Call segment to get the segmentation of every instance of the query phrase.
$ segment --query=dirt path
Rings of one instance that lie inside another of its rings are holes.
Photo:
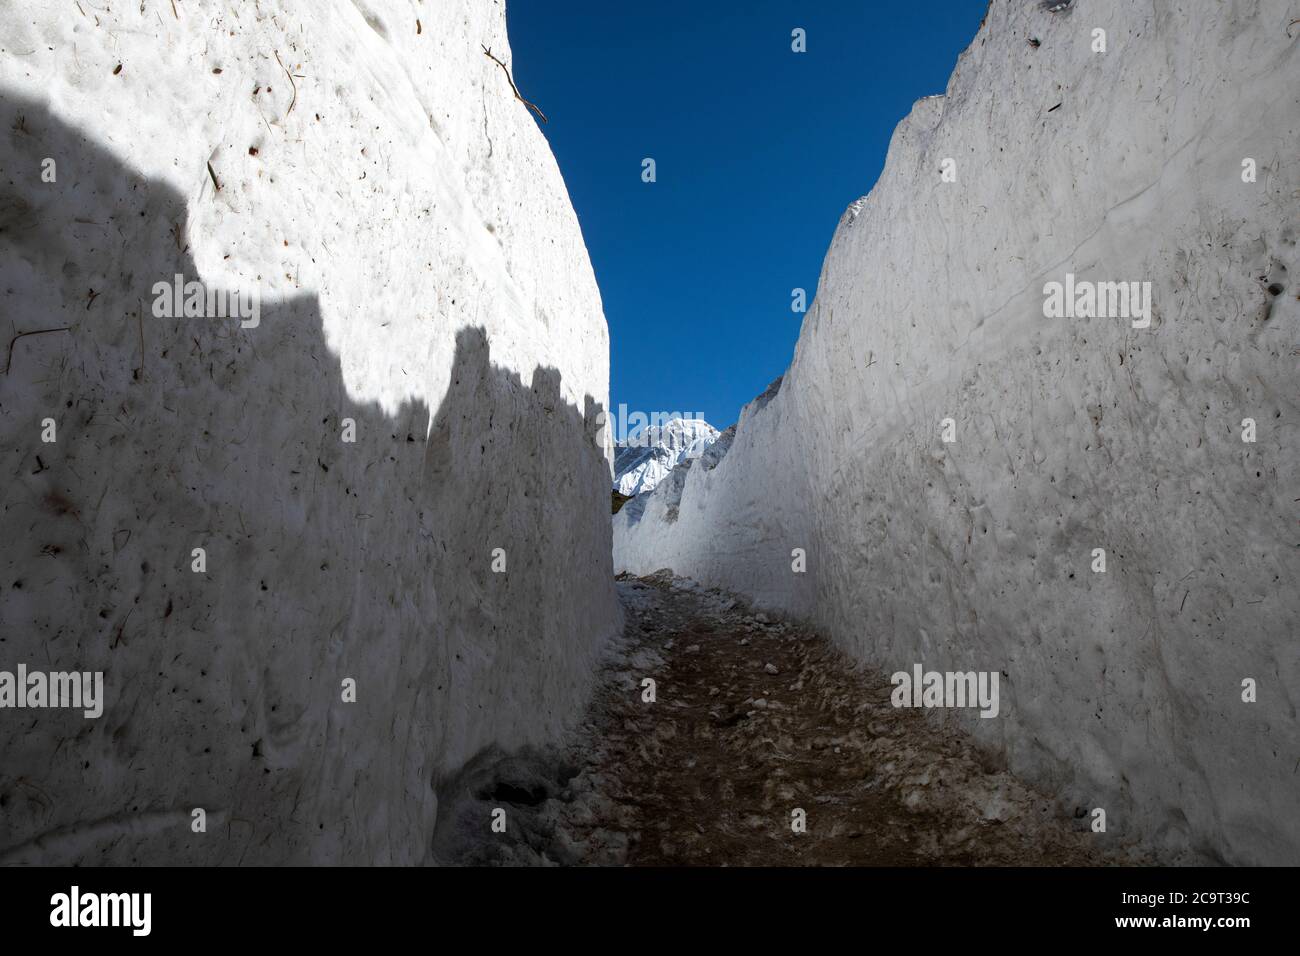
[[[618,584],[628,621],[622,646],[613,648],[581,736],[563,756],[487,760],[458,785],[476,797],[442,836],[441,856],[462,862],[681,865],[1090,865],[1106,862],[1081,808],[1071,813],[1012,777],[977,750],[968,738],[918,711],[890,705],[891,686],[882,677],[857,668],[823,640],[785,623],[768,622],[731,598],[664,574]],[[483,843],[484,815],[497,805],[507,811],[508,830]],[[644,678],[655,680],[655,702],[645,702]],[[794,832],[795,809],[806,815],[806,832]]]

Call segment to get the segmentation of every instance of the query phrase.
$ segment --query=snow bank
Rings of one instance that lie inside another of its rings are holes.
[[[405,863],[429,859],[440,784],[481,751],[553,741],[583,708],[599,644],[620,625],[609,557],[610,454],[598,428],[608,389],[608,339],[597,287],[564,185],[543,136],[481,44],[510,63],[503,5],[472,2],[187,2],[174,5],[26,3],[0,11],[0,305],[6,333],[68,328],[18,339],[0,389],[4,481],[0,514],[0,665],[105,672],[106,712],[96,721],[66,710],[0,710],[0,859],[8,862]],[[156,317],[154,285],[179,275],[212,288],[258,292],[259,319]],[[45,418],[55,422],[56,441],[41,441]],[[206,811],[206,832],[195,832],[193,809]]]
[[[881,181],[840,220],[792,364],[777,393],[745,409],[730,447],[711,470],[691,467],[671,508],[667,485],[652,495],[640,515],[615,516],[615,569],[644,573],[663,567],[811,620],[854,653],[884,669],[995,670],[1003,672],[1000,719],[959,717],[1021,772],[1058,789],[1075,807],[1107,809],[1108,832],[1235,863],[1300,863],[1300,822],[1295,815],[1300,602],[1294,539],[1297,291],[1296,268],[1300,51],[1285,30],[1293,14],[1281,0],[1224,4],[1155,5],[1089,0],[1055,15],[1032,3],[995,1],[942,96],[922,99],[896,130]],[[1152,282],[1151,327],[1123,318],[1045,319],[1044,286],[1072,274],[1081,280]],[[1242,702],[1244,680],[1257,682],[1258,702]],[[1106,549],[1106,572],[1093,572],[1095,548]],[[793,549],[806,551],[807,572],[795,573]],[[1093,52],[1096,28],[1105,29],[1107,53]],[[1245,418],[1256,422],[1256,442],[1242,441]],[[1257,165],[1257,182],[1243,182],[1244,160]],[[943,181],[944,159],[955,160],[956,181]]]

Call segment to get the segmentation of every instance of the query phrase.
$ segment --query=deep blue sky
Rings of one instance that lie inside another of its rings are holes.
[[[958,55],[975,36],[987,0],[552,0],[507,0],[513,71],[522,93],[548,114],[547,135],[576,208],[601,292],[611,335],[611,407],[626,403],[630,410],[698,412],[720,429],[735,422],[741,407],[788,367],[802,318],[790,309],[792,287],[804,287],[811,305],[823,259],[839,217],[847,205],[870,190],[882,168],[892,130],[918,98],[943,92]],[[791,30],[806,29],[807,53],[791,52]],[[640,180],[645,156],[657,160],[657,183]]]

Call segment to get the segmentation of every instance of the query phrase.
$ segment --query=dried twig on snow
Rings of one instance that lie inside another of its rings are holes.
[[[292,87],[293,93],[290,106],[286,112],[285,116],[291,113],[296,103],[296,98],[297,92],[293,74],[285,68],[283,63],[280,59],[277,51],[273,51],[277,61],[288,77]]]
[[[537,115],[543,123],[547,123],[547,117],[537,105],[526,99],[521,95],[513,79],[509,68],[501,61],[493,55],[489,48],[482,46],[484,54],[500,66],[507,77],[516,98]]]
[[[69,331],[71,327],[59,327],[16,333],[10,341],[8,348],[8,356],[6,366],[4,371],[7,375],[11,369],[14,346],[17,340],[25,336],[37,335],[55,332]]]

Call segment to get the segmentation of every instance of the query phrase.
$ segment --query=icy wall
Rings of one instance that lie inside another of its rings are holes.
[[[686,473],[674,521],[667,520],[667,484],[635,515],[615,516],[615,569],[647,573],[663,566],[812,620],[857,654],[885,670],[997,670],[1003,673],[1000,718],[959,717],[1021,772],[1060,790],[1074,807],[1107,809],[1109,833],[1236,863],[1300,863],[1297,793],[1300,595],[1295,540],[1297,386],[1295,359],[1300,59],[1293,7],[1278,0],[1181,3],[1080,0],[1060,14],[1021,0],[996,0],[941,97],[922,99],[896,130],[880,182],[841,217],[791,366],[776,394],[744,411],[732,446],[716,467]],[[1075,279],[1151,282],[1151,326],[1136,318],[1045,318],[1044,286]],[[1257,682],[1258,702],[1242,702],[1245,679]],[[807,572],[794,573],[793,549],[806,550]],[[1242,441],[1245,418],[1256,422],[1255,442]],[[1106,572],[1093,571],[1096,548],[1106,550]]]
[[[23,3],[0,6],[0,347],[22,331],[67,329],[17,338],[0,385],[0,669],[104,671],[106,705],[99,720],[65,709],[0,709],[0,862],[403,863],[428,859],[440,785],[478,752],[552,740],[583,708],[594,654],[620,621],[610,571],[609,455],[597,421],[607,401],[608,343],[599,294],[566,189],[543,136],[484,47],[509,64],[503,4],[479,2],[147,2],[116,4]],[[154,285],[178,274],[216,289],[260,292],[257,324],[231,317],[157,317]]]

